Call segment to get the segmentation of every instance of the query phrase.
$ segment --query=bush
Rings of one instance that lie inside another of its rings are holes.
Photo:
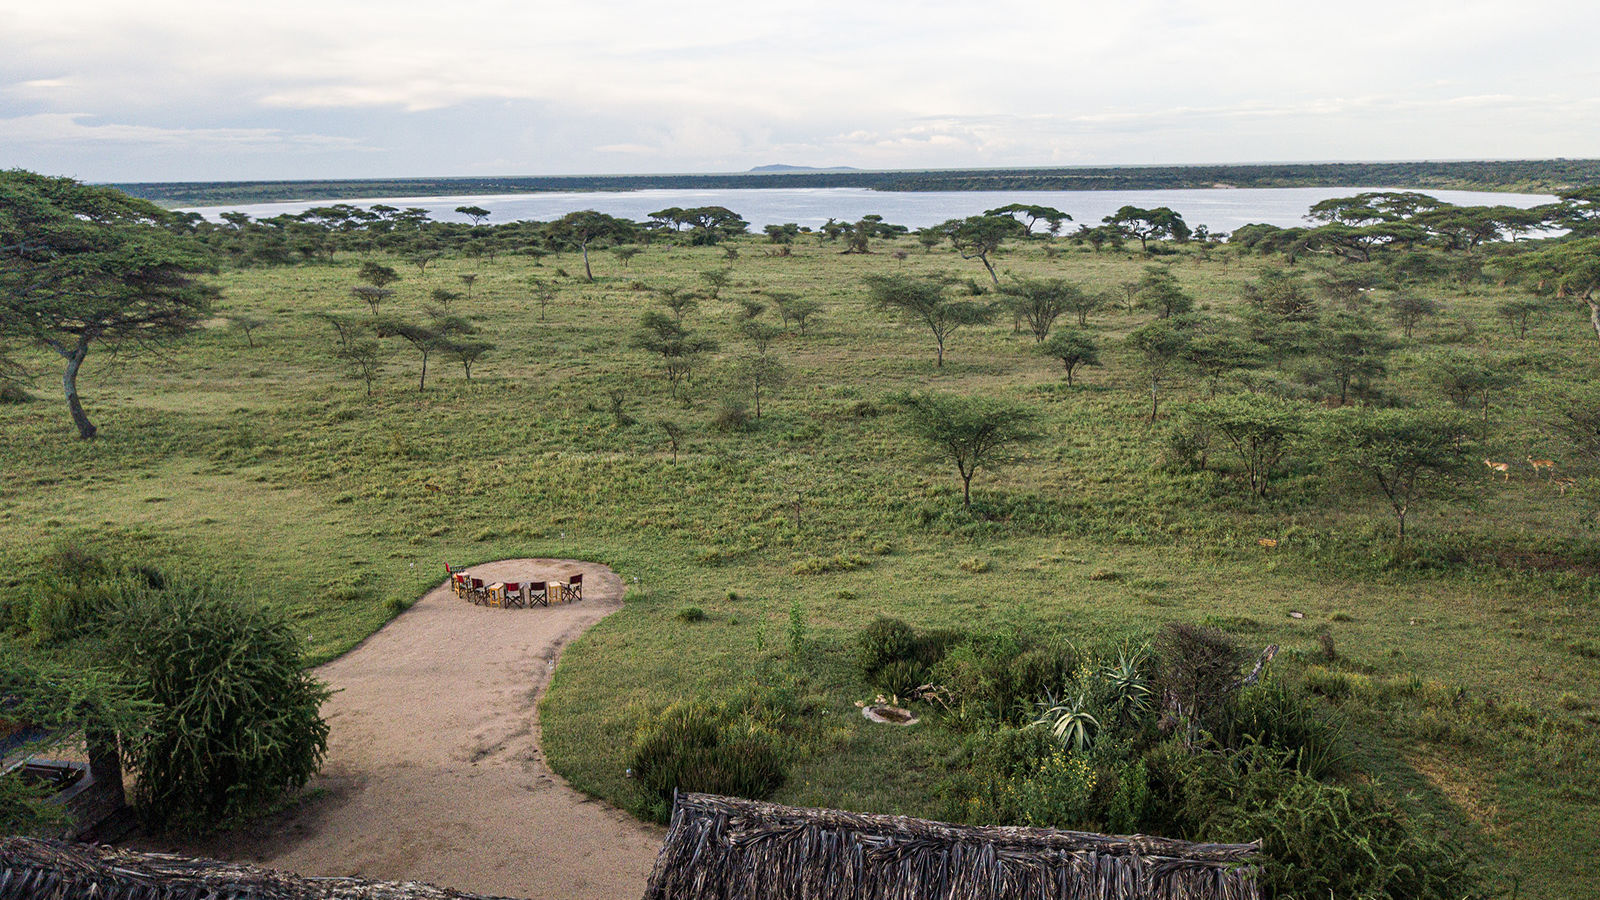
[[[1398,900],[1449,900],[1482,895],[1481,876],[1458,847],[1402,816],[1368,784],[1346,785],[1325,783],[1298,771],[1288,755],[1260,749],[1227,757],[1208,753],[1192,757],[1185,813],[1197,833],[1214,842],[1262,840],[1259,881],[1264,896],[1392,898]]]
[[[285,618],[254,603],[240,601],[233,590],[214,582],[172,583],[163,590],[146,587],[112,615],[109,645],[117,660],[155,710],[146,730],[125,742],[124,754],[138,774],[135,799],[142,815],[155,826],[209,826],[259,813],[288,791],[301,787],[316,773],[325,752],[328,729],[318,709],[331,692],[302,669],[301,645]]]
[[[1063,640],[1024,641],[1017,636],[990,635],[953,645],[933,668],[933,680],[947,690],[952,704],[963,718],[1018,724],[1031,713],[1035,698],[1066,683],[1078,667],[1080,659],[1076,650]]]
[[[857,639],[857,664],[862,677],[869,681],[883,668],[891,663],[908,660],[915,646],[915,631],[901,619],[880,616],[863,629]]]
[[[674,791],[706,792],[761,800],[782,784],[787,774],[774,732],[752,718],[704,701],[674,703],[639,730],[629,760],[634,779],[649,796],[648,809],[662,823],[668,819]]]
[[[913,660],[897,660],[881,668],[872,679],[873,685],[886,693],[899,697],[908,696],[918,688],[928,682],[929,674],[927,668]]]
[[[148,567],[127,563],[110,552],[73,540],[65,540],[39,561],[39,574],[25,583],[19,594],[21,601],[8,604],[8,626],[13,630],[27,635],[32,643],[43,646],[57,645],[96,631],[103,625],[106,614],[143,585],[158,588],[165,583],[160,573]]]
[[[693,606],[689,606],[679,610],[675,617],[679,620],[688,623],[694,623],[702,621],[706,618],[706,615],[701,607]]]
[[[1312,698],[1277,679],[1269,678],[1242,691],[1227,713],[1225,721],[1219,723],[1215,736],[1227,747],[1241,750],[1257,744],[1286,753],[1298,771],[1320,780],[1343,778],[1353,772],[1351,751],[1347,741],[1344,721],[1329,713]]]
[[[747,407],[743,402],[735,400],[724,400],[719,404],[712,417],[712,426],[721,432],[737,432],[748,431],[753,423]]]
[[[1209,716],[1231,693],[1245,658],[1243,651],[1224,633],[1215,629],[1180,623],[1167,623],[1156,639],[1156,656],[1159,662],[1155,682],[1163,695],[1173,697],[1178,703],[1190,729],[1210,726]]]

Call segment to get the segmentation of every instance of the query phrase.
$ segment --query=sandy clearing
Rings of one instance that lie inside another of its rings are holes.
[[[623,581],[606,566],[565,560],[517,559],[471,567],[471,573],[488,581],[558,579],[582,571],[586,583],[583,602],[523,610],[485,608],[460,600],[443,584],[351,652],[317,669],[316,674],[339,691],[322,708],[331,730],[324,772],[311,784],[323,794],[253,829],[185,843],[148,837],[131,843],[134,847],[254,863],[307,875],[359,876],[387,880],[419,880],[473,892],[536,898],[616,900],[640,896],[665,832],[574,791],[548,769],[539,746],[536,705],[564,645],[621,605]]]

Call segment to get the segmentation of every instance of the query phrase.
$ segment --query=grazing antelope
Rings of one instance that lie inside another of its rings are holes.
[[[1576,484],[1575,479],[1569,477],[1553,478],[1552,483],[1558,487],[1561,496],[1564,496],[1566,490]]]
[[[1491,479],[1493,473],[1497,472],[1503,474],[1505,482],[1509,480],[1509,464],[1504,462],[1498,462],[1487,459],[1483,459],[1483,463],[1491,470]]]
[[[1526,457],[1528,462],[1533,468],[1537,477],[1541,469],[1551,470],[1547,473],[1553,476],[1553,461],[1546,459],[1534,459],[1530,456]]]

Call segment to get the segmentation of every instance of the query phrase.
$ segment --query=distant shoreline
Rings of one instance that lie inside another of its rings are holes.
[[[1549,193],[1600,183],[1600,160],[1543,160],[1098,167],[900,171],[830,171],[712,174],[572,176],[530,176],[210,182],[115,183],[110,186],[168,207],[211,206],[289,201],[337,201],[375,197],[657,190],[725,190],[730,189],[861,188],[884,191],[1067,191],[1323,187],[1389,184],[1407,188]]]

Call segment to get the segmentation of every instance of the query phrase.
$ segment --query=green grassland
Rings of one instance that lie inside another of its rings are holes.
[[[1147,388],[1122,338],[1152,314],[1110,307],[1089,318],[1107,351],[1073,389],[1007,318],[956,332],[939,369],[928,333],[871,309],[861,280],[870,273],[951,274],[987,283],[980,264],[903,240],[854,256],[806,238],[786,257],[748,237],[730,262],[722,249],[651,246],[627,264],[597,252],[592,285],[559,273],[583,271],[575,255],[438,260],[426,272],[391,259],[404,276],[385,311],[418,318],[433,287],[462,290],[461,273],[480,276],[458,308],[496,345],[466,381],[459,366],[431,359],[426,392],[417,391],[418,356],[399,340],[372,397],[343,373],[319,310],[368,315],[349,294],[361,257],[296,267],[223,271],[216,321],[163,356],[90,356],[80,387],[101,438],[76,441],[64,405],[41,378],[37,402],[0,406],[0,534],[13,572],[68,535],[136,541],[145,555],[243,578],[302,628],[313,662],[343,653],[443,578],[443,566],[522,556],[578,557],[611,564],[631,587],[624,607],[568,648],[541,710],[549,762],[582,790],[635,809],[640,801],[624,773],[629,740],[647,712],[780,670],[800,673],[829,716],[823,751],[797,764],[777,801],[929,815],[952,747],[937,729],[887,729],[865,723],[853,703],[871,696],[850,663],[855,633],[880,613],[926,628],[1057,630],[1086,639],[1144,634],[1170,619],[1219,624],[1253,647],[1275,642],[1310,659],[1324,630],[1338,647],[1327,677],[1344,679],[1363,755],[1408,802],[1484,848],[1490,867],[1524,896],[1575,897],[1600,887],[1600,786],[1587,772],[1600,708],[1600,547],[1582,491],[1560,493],[1521,462],[1526,455],[1557,459],[1562,475],[1581,476],[1546,429],[1557,385],[1593,381],[1600,355],[1579,311],[1558,307],[1518,340],[1492,310],[1515,292],[1488,283],[1443,289],[1444,313],[1401,342],[1384,389],[1403,398],[1432,397],[1418,373],[1427,352],[1449,345],[1521,360],[1532,375],[1493,408],[1481,455],[1514,462],[1509,483],[1476,471],[1414,518],[1412,555],[1394,563],[1388,505],[1308,445],[1293,454],[1272,496],[1253,501],[1226,468],[1186,474],[1162,465],[1168,419],[1146,423]],[[1001,397],[1034,409],[1040,436],[1007,465],[978,473],[972,513],[963,511],[954,466],[928,455],[899,423],[893,396],[923,390]],[[731,374],[749,345],[734,324],[738,300],[797,292],[824,305],[805,335],[789,332],[772,347],[790,373],[751,430],[719,431],[711,422],[727,397],[748,399]],[[686,318],[721,346],[697,364],[686,404],[671,399],[657,360],[629,345],[658,288],[703,289],[700,273],[727,266],[733,281]],[[1036,241],[1011,245],[997,262],[1003,273],[1067,278],[1094,290],[1137,279],[1148,262],[1136,252],[1099,252]],[[1229,314],[1246,284],[1279,259],[1188,250],[1165,258],[1205,312]],[[1208,391],[1201,379],[1181,375],[1165,392],[1168,417]],[[681,421],[688,436],[675,463],[657,419]],[[527,284],[533,276],[560,287],[543,316]],[[265,318],[251,349],[229,315]],[[786,632],[796,603],[805,623],[797,659]],[[610,391],[622,392],[625,421],[611,413]],[[677,616],[688,605],[705,610],[702,622]]]

